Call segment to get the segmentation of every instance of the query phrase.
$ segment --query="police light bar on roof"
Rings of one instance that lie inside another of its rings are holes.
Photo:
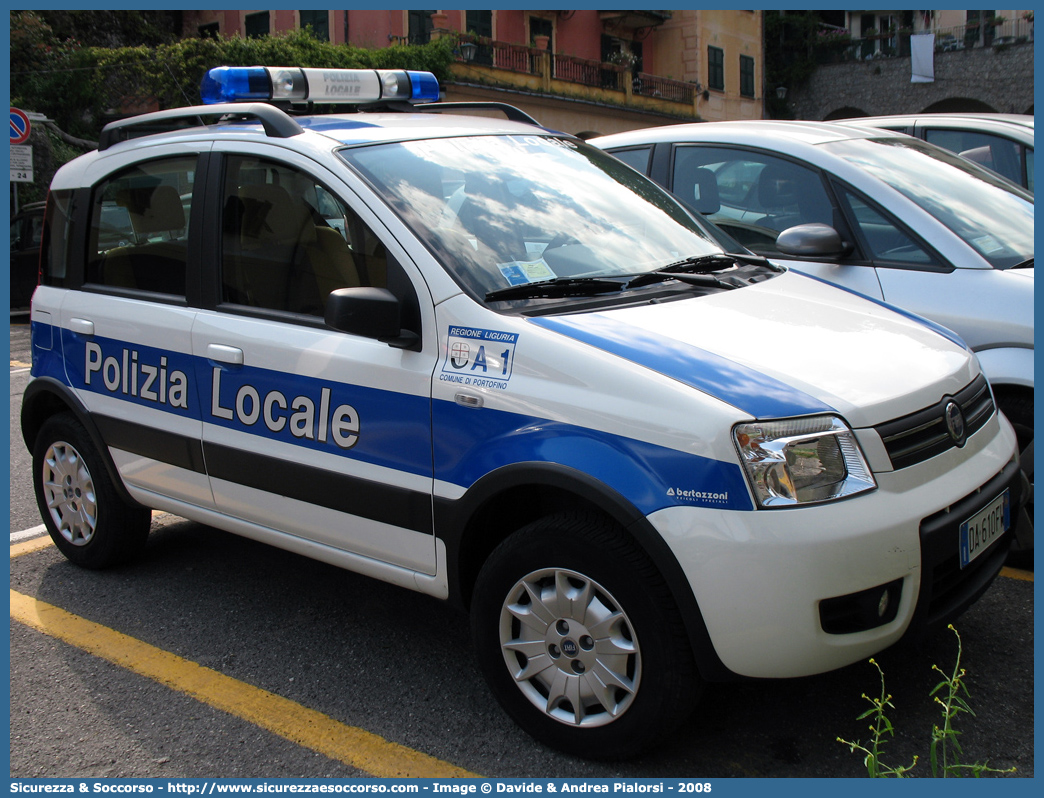
[[[268,101],[352,104],[382,101],[431,102],[439,100],[438,79],[430,72],[398,70],[296,68],[255,66],[251,67],[218,67],[209,70],[201,80],[202,103],[211,104],[230,102]]]

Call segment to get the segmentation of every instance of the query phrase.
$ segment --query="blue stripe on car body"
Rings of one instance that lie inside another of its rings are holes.
[[[69,374],[53,372],[63,359],[57,356],[37,361],[42,371],[76,390],[87,390],[246,433],[330,453],[409,474],[431,477],[467,488],[496,469],[517,463],[552,463],[573,468],[600,481],[628,499],[644,515],[671,506],[695,506],[734,510],[752,510],[746,483],[738,463],[725,462],[610,433],[539,417],[491,409],[463,408],[451,402],[253,367],[219,365],[205,358],[96,336],[89,339],[70,331],[37,324],[33,334],[45,338],[57,331],[66,348]],[[143,366],[155,367],[165,361],[168,381],[175,370],[188,378],[184,405],[142,396]],[[320,404],[325,405],[326,424],[337,407],[348,406],[356,414],[358,442],[343,448],[320,440]],[[296,436],[289,430],[293,401],[299,397],[309,398],[316,412],[310,437]],[[272,414],[286,422],[273,431],[255,406],[255,395],[262,404],[273,392],[280,395]],[[238,399],[244,385],[254,389]],[[136,379],[126,369],[137,365]],[[88,385],[88,357],[93,358]]]
[[[732,405],[755,418],[781,418],[836,411],[823,402],[774,378],[693,345],[661,336],[604,314],[589,313],[582,316],[539,317],[528,319],[531,323],[566,336],[655,371]]]

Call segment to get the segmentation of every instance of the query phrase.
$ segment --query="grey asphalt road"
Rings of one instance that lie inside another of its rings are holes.
[[[860,758],[835,740],[867,738],[866,721],[855,720],[880,688],[876,670],[866,662],[817,677],[713,686],[693,717],[663,749],[633,762],[592,763],[552,752],[525,736],[499,709],[474,666],[466,616],[436,600],[193,523],[168,517],[156,523],[144,556],[133,564],[99,573],[76,569],[50,547],[10,560],[12,589],[403,745],[488,777],[595,778],[855,777],[865,775]],[[11,777],[354,777],[367,775],[11,620]],[[978,715],[957,720],[965,760],[1017,768],[1017,776],[1034,776],[1033,582],[1003,577],[959,622],[970,704]],[[922,757],[916,773],[926,777],[931,727],[941,719],[928,693],[940,679],[931,664],[952,669],[957,648],[952,632],[931,637],[921,649],[899,647],[878,655],[895,708],[890,715],[898,733],[885,749],[886,760],[898,764]],[[39,525],[31,491],[28,458],[16,432],[20,396],[28,377],[15,364],[28,361],[27,328],[12,326],[11,532]]]

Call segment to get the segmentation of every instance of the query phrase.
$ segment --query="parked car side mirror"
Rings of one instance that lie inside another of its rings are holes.
[[[325,322],[331,328],[348,333],[378,340],[395,348],[420,349],[420,336],[415,332],[401,328],[401,307],[398,299],[389,289],[374,287],[355,287],[334,290],[327,298],[325,313]]]
[[[780,233],[776,241],[776,248],[783,254],[801,257],[841,257],[851,251],[851,245],[843,241],[839,233],[831,226],[819,222],[794,226]]]

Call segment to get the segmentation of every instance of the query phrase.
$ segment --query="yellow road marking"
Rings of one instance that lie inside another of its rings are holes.
[[[378,777],[473,778],[479,776],[451,764],[398,744],[361,729],[345,725],[326,715],[188,660],[15,591],[10,590],[11,617],[20,623],[166,686],[312,750]],[[48,536],[11,545],[11,559],[54,545]],[[1005,567],[1000,576],[1033,582],[1033,572]]]
[[[473,773],[358,728],[351,727],[290,700],[224,675],[193,662],[15,591],[10,590],[11,617],[20,623],[187,695],[293,742],[377,777],[400,778],[418,777],[433,778],[476,777]]]
[[[35,538],[15,544],[10,547],[11,551],[10,556],[12,559],[22,555],[31,553],[52,546],[53,542],[49,536],[45,534],[43,537]]]
[[[19,368],[31,368],[31,364],[22,362],[17,360],[10,360],[10,366],[12,369]]]
[[[1007,567],[1003,567],[999,575],[1018,580],[1034,582],[1034,572],[1025,570]]]

